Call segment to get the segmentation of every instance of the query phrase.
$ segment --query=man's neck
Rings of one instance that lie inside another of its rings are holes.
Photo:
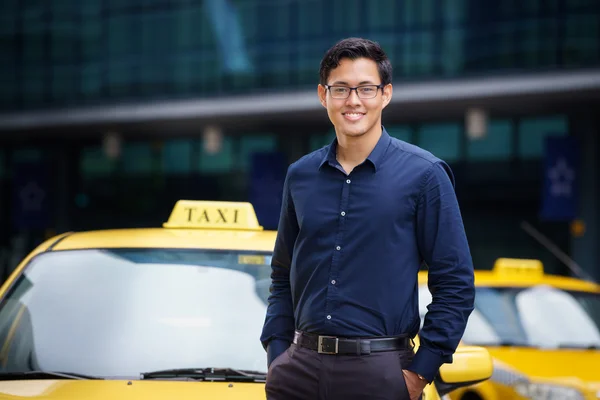
[[[382,134],[382,129],[380,124],[377,128],[361,136],[355,137],[351,137],[341,134],[337,136],[337,159],[344,167],[349,166],[353,168],[363,162],[371,153],[377,144]]]

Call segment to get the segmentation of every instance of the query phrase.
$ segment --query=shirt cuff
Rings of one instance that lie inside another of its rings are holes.
[[[428,349],[422,346],[420,346],[415,355],[410,366],[406,369],[422,376],[430,383],[432,382],[437,375],[440,367],[444,363],[442,355],[435,353]]]
[[[273,361],[280,355],[288,349],[290,345],[290,343],[284,340],[278,339],[274,339],[269,342],[267,349],[267,367],[269,367]]]

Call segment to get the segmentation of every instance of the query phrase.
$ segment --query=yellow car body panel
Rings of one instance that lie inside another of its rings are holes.
[[[449,396],[452,400],[459,400],[463,398],[468,394],[475,394],[480,398],[484,400],[505,400],[509,399],[514,400],[527,400],[527,398],[520,395],[512,387],[495,382],[491,382],[490,380],[464,388],[460,388],[450,393]]]
[[[536,285],[548,285],[567,290],[574,290],[595,293],[600,293],[600,285],[594,283],[573,278],[553,275],[544,275],[539,277],[531,276],[516,277],[510,276],[505,276],[489,271],[476,271],[475,276],[475,286],[505,287],[530,287]]]
[[[161,400],[166,399],[189,400],[207,399],[230,400],[262,400],[266,399],[264,384],[250,383],[206,382],[156,381],[129,381],[109,380],[105,381],[91,380],[78,380],[74,381],[64,380],[23,380],[19,381],[6,381],[0,382],[0,395],[3,400],[107,400]],[[440,400],[439,395],[430,384],[424,391],[424,400]]]
[[[560,378],[565,377],[564,369],[568,368],[569,375],[589,382],[600,381],[600,351],[596,350],[585,350],[559,349],[555,350],[517,347],[486,347],[492,356],[503,361],[530,376],[543,377],[550,378],[555,377]],[[558,365],[565,368],[557,368]]]
[[[204,399],[236,400],[240,399],[257,400],[266,398],[264,384],[250,383],[204,382],[161,381],[91,380],[23,380],[21,381],[8,381],[0,382],[0,394],[2,399],[9,400],[37,399],[52,400],[100,400],[113,399],[142,400],[165,399],[192,400]]]

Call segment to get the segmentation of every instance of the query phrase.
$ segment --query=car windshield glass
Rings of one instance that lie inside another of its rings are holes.
[[[0,331],[1,355],[0,371],[13,372],[37,370],[52,371],[65,371],[102,377],[136,377],[142,372],[168,369],[212,367],[266,372],[266,354],[259,340],[266,311],[270,280],[270,254],[244,251],[170,250],[141,249],[134,250],[83,250],[45,253],[35,257],[0,305]]]
[[[544,285],[539,285],[527,288],[507,288],[477,287],[476,292],[475,309],[469,318],[463,338],[464,343],[478,345],[518,345],[549,348],[571,347],[582,348],[600,348],[600,294],[574,291],[567,291]],[[420,290],[420,313],[422,319],[427,311],[426,307],[431,301],[431,295],[425,285]]]

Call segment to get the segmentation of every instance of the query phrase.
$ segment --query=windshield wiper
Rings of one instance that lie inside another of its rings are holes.
[[[577,349],[592,350],[596,350],[600,349],[600,345],[594,344],[583,344],[563,343],[565,344],[560,344],[559,343],[558,348],[565,349]]]
[[[502,341],[478,342],[469,343],[476,346],[491,347],[531,347],[531,345],[525,342],[521,341],[501,340]]]
[[[7,372],[0,372],[0,380],[17,380],[52,379],[63,379],[86,380],[93,379],[97,380],[102,378],[94,376],[77,373],[69,372],[50,371],[36,370],[31,371]]]
[[[219,381],[260,382],[266,382],[266,374],[257,371],[241,370],[229,368],[210,368],[193,368],[171,369],[140,373],[140,379],[167,379],[180,378],[196,380],[211,381]]]

